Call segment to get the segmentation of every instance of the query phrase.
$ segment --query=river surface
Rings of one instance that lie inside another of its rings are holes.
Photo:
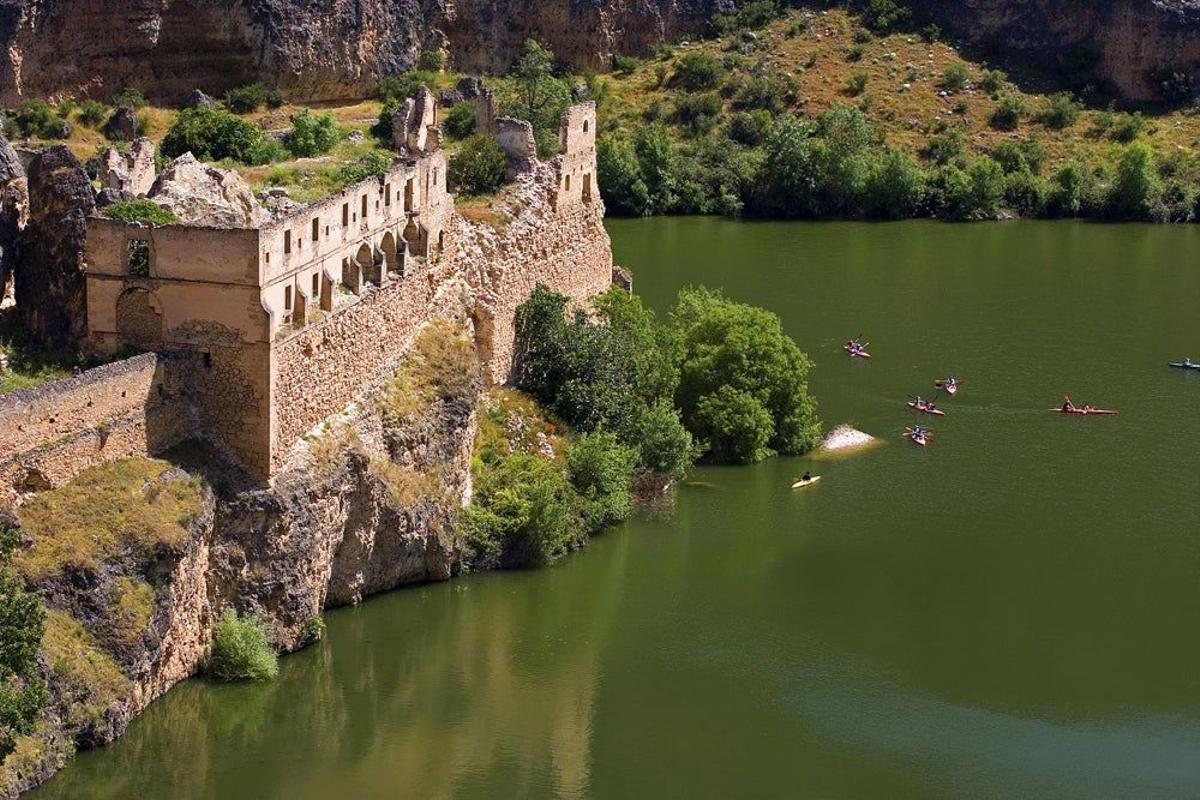
[[[610,222],[616,259],[634,270],[636,288],[655,309],[665,309],[680,286],[700,282],[775,311],[816,365],[810,379],[826,425],[848,422],[887,440],[883,448],[830,460],[775,459],[750,468],[696,468],[669,518],[633,520],[552,569],[471,577],[404,590],[329,615],[325,642],[282,661],[278,682],[225,687],[191,680],[152,706],[113,747],[83,755],[31,798],[612,798],[1200,798],[1200,374],[1167,369],[1166,361],[1200,356],[1200,228],[1019,222],[1003,224],[744,223],[694,218]],[[950,372],[966,380],[925,451],[898,437],[912,416],[904,400]],[[1119,417],[1078,418],[1046,413],[1066,391],[1078,401],[1120,409]],[[847,359],[839,345],[860,332],[872,342],[870,363]],[[791,493],[789,481],[808,467],[825,476],[815,488]]]

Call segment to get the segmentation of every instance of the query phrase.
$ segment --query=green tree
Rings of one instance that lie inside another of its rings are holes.
[[[705,51],[694,50],[686,53],[677,60],[673,74],[668,82],[670,86],[688,91],[701,91],[714,88],[719,84],[725,73],[724,67],[716,56]]]
[[[783,331],[778,316],[762,309],[730,301],[718,292],[700,288],[683,289],[669,316],[680,337],[682,359],[676,399],[686,427],[702,441],[711,433],[712,407],[704,418],[699,417],[700,399],[726,386],[750,396],[765,407],[774,425],[766,447],[785,454],[800,454],[816,444],[820,430],[815,404],[808,393],[806,378],[812,363]],[[762,452],[762,448],[754,440],[737,449],[723,444],[724,452]],[[722,404],[731,397],[727,393],[722,396]]]
[[[699,440],[713,460],[722,463],[749,464],[771,457],[772,453],[768,445],[774,436],[775,428],[771,414],[758,399],[749,393],[725,384],[698,399],[692,419],[692,425]]]
[[[160,144],[160,152],[167,158],[175,158],[189,151],[198,159],[208,161],[228,159],[247,164],[264,164],[278,157],[282,148],[278,143],[268,141],[264,131],[256,124],[224,111],[198,107],[182,110]]]
[[[628,138],[609,133],[601,135],[597,143],[597,180],[602,189],[607,211],[614,214],[637,216],[650,214],[653,210],[649,191],[642,176],[640,163],[633,144]]]
[[[896,0],[869,0],[867,7],[863,14],[863,20],[869,27],[878,32],[886,32],[907,19],[911,14],[910,8]]]
[[[926,173],[904,153],[888,148],[873,160],[867,177],[865,191],[865,211],[870,216],[886,219],[903,219],[915,216],[923,204],[926,193]]]
[[[446,115],[444,126],[448,135],[454,139],[464,139],[475,133],[476,122],[474,102],[464,101],[455,104]]]
[[[507,161],[504,153],[492,137],[486,134],[476,134],[465,141],[459,151],[452,156],[449,162],[449,182],[456,190],[466,195],[485,195],[495,192],[503,182]]]
[[[1152,209],[1162,193],[1162,185],[1158,176],[1155,156],[1150,147],[1142,142],[1136,142],[1125,148],[1117,165],[1116,172],[1108,194],[1108,215],[1118,219],[1148,219]]]
[[[231,609],[227,609],[215,626],[208,664],[208,673],[215,679],[221,681],[263,681],[275,678],[278,673],[278,660],[270,645],[269,634],[264,623],[256,617],[240,617]]]
[[[638,410],[625,440],[636,445],[639,452],[639,467],[650,472],[665,475],[671,480],[681,480],[692,462],[695,448],[693,437],[684,426],[679,413],[670,400],[663,398]]]
[[[676,158],[674,146],[666,132],[661,126],[649,126],[639,130],[635,136],[634,143],[642,177],[649,192],[650,200],[650,213],[664,213],[674,205],[676,194],[675,162]]]
[[[756,181],[755,209],[766,214],[785,218],[815,216],[821,212],[818,193],[822,179],[821,161],[813,140],[813,130],[811,126],[792,117],[785,117],[774,124],[767,134],[764,144],[764,156]]]
[[[534,39],[528,39],[524,44],[521,52],[510,74],[517,89],[506,109],[512,116],[531,122],[536,134],[557,134],[560,117],[570,103],[570,86],[553,74],[554,54]],[[539,153],[544,149],[539,138]]]
[[[306,108],[292,116],[292,129],[287,140],[287,147],[296,157],[311,157],[323,154],[332,149],[341,139],[342,133],[331,112],[315,114]]]
[[[44,608],[36,595],[26,591],[22,580],[10,567],[11,555],[17,543],[16,532],[0,521],[0,762],[13,751],[16,737],[31,732],[35,721],[48,699],[45,686],[37,675],[36,655],[43,635]]]
[[[630,483],[638,457],[636,450],[623,444],[615,434],[604,431],[597,431],[580,437],[570,445],[567,456],[568,478],[583,502],[582,516],[589,530],[597,530],[627,518],[632,510]]]

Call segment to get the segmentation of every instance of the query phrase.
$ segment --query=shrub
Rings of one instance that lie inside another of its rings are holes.
[[[616,435],[604,430],[582,436],[570,445],[567,457],[568,478],[583,502],[581,513],[589,530],[597,530],[627,518],[631,511],[630,483],[638,456],[635,450],[621,443]]]
[[[955,91],[960,90],[966,86],[970,76],[968,69],[962,62],[955,62],[944,68],[940,82],[940,86],[945,89],[951,91]]]
[[[92,128],[96,128],[103,124],[107,117],[108,113],[108,108],[101,102],[91,99],[87,99],[80,104],[78,117],[80,122],[84,125]]]
[[[292,129],[287,138],[287,147],[295,157],[310,157],[324,154],[333,148],[341,139],[342,133],[331,112],[315,114],[306,108],[292,116]]]
[[[943,168],[938,175],[941,212],[945,218],[953,220],[976,220],[996,218],[1004,198],[1004,174],[999,164],[989,158],[984,158],[972,163],[966,172],[951,165]]]
[[[1013,130],[1018,126],[1021,117],[1025,110],[1025,102],[1019,95],[1007,93],[1000,97],[999,104],[989,117],[989,124],[996,130],[1008,131]]]
[[[980,83],[981,88],[989,94],[995,94],[1001,91],[1005,86],[1007,82],[1007,75],[1003,71],[996,69],[985,70],[982,76]]]
[[[921,36],[922,40],[929,44],[933,43],[941,39],[942,32],[940,26],[934,23],[930,23],[921,29]]]
[[[680,95],[676,100],[675,108],[672,117],[678,123],[687,126],[694,133],[704,133],[712,129],[717,123],[723,110],[723,105],[719,96],[714,93],[694,93],[688,92]]]
[[[861,61],[866,52],[866,46],[861,43],[854,43],[847,49],[845,58],[847,62],[855,63]]]
[[[63,138],[69,133],[69,127],[64,120],[57,116],[48,104],[39,99],[29,99],[21,102],[16,112],[15,119],[16,124],[22,135],[28,137]]]
[[[268,163],[278,157],[282,148],[277,142],[269,141],[262,129],[253,123],[224,111],[197,107],[183,110],[169,129],[160,146],[161,153],[169,159],[190,151],[197,159],[209,161],[228,159],[247,164],[259,164]]]
[[[126,107],[134,109],[139,109],[144,107],[148,104],[147,101],[140,91],[126,86],[114,94],[110,99],[110,104],[114,107]]]
[[[682,290],[670,314],[682,354],[677,400],[686,428],[709,446],[716,459],[763,456],[767,448],[783,454],[799,454],[815,445],[821,431],[814,401],[809,397],[806,378],[812,363],[783,332],[778,316],[763,309],[729,301],[718,292],[695,288]],[[764,408],[769,425],[767,440],[761,440],[763,416],[743,396]]]
[[[448,135],[454,139],[465,139],[475,132],[476,121],[474,103],[465,100],[451,107],[444,120],[444,127]]]
[[[641,63],[638,58],[618,53],[614,53],[612,58],[614,70],[619,73],[627,75],[635,71]]]
[[[1141,112],[1127,113],[1122,112],[1111,117],[1111,125],[1108,129],[1108,137],[1115,141],[1127,144],[1132,142],[1138,137],[1145,127],[1146,121]]]
[[[48,699],[45,685],[38,678],[37,652],[43,638],[45,611],[37,595],[26,591],[23,580],[10,567],[11,555],[18,542],[17,534],[0,520],[0,642],[4,643],[0,650],[0,762],[13,751],[16,737],[31,733],[35,722]]]
[[[733,114],[729,121],[729,136],[732,140],[748,147],[754,147],[761,144],[771,123],[771,113],[759,109],[759,111],[740,111]]]
[[[422,71],[439,72],[445,67],[445,52],[440,50],[429,50],[422,52],[417,63]]]
[[[688,91],[700,91],[714,88],[720,83],[725,71],[717,57],[704,51],[690,51],[679,58],[669,82],[670,86]]]
[[[757,75],[739,85],[734,95],[734,105],[741,109],[761,109],[774,113],[779,113],[795,95],[796,87],[794,80],[782,74]]]
[[[962,134],[957,128],[952,128],[934,136],[930,137],[922,151],[923,156],[939,165],[945,165],[961,156],[965,148],[965,142]]]
[[[1126,148],[1119,159],[1114,179],[1109,189],[1107,205],[1109,215],[1115,218],[1140,220],[1149,218],[1153,206],[1158,200],[1163,188],[1157,174],[1154,152],[1144,143],[1136,142]]]
[[[1055,175],[1046,201],[1046,212],[1053,216],[1075,217],[1088,212],[1098,204],[1096,199],[1097,187],[1093,175],[1081,165],[1075,162],[1070,162],[1062,167]]]
[[[896,0],[869,0],[867,7],[863,14],[863,20],[871,28],[880,32],[886,32],[909,17],[911,13],[909,8]]]
[[[268,109],[276,109],[282,106],[285,102],[285,98],[281,89],[276,87],[266,90],[264,97],[264,102]]]
[[[507,161],[504,153],[492,137],[486,134],[476,134],[465,141],[459,151],[449,160],[449,181],[456,190],[468,195],[483,195],[495,192],[503,182]]]
[[[632,142],[628,139],[611,134],[603,134],[597,142],[597,180],[602,189],[607,211],[617,215],[644,215],[652,212],[650,194],[643,178],[637,155]]]
[[[926,192],[926,176],[923,170],[905,154],[899,151],[888,149],[872,162],[864,193],[865,212],[870,216],[888,219],[903,219],[915,216],[922,205]]]
[[[775,0],[751,0],[740,7],[735,13],[730,15],[720,14],[713,15],[711,23],[715,32],[719,35],[724,35],[742,29],[753,29],[762,27],[779,15],[779,8]]]
[[[391,166],[393,159],[391,155],[378,150],[373,150],[368,152],[355,161],[344,164],[338,169],[338,180],[345,185],[353,184],[372,176],[384,174]]]
[[[145,198],[118,202],[105,207],[100,211],[104,216],[117,220],[130,223],[142,223],[152,225],[164,225],[173,223],[178,221],[176,216],[172,211]]]
[[[812,126],[792,117],[786,117],[776,121],[767,132],[763,145],[764,155],[755,182],[757,189],[754,206],[757,211],[785,218],[815,216],[821,212],[819,190],[823,185],[821,152],[814,139]]]
[[[865,89],[869,79],[869,75],[864,72],[856,72],[847,81],[844,88],[844,92],[852,97],[860,95]]]
[[[1056,129],[1062,129],[1072,126],[1077,120],[1082,109],[1082,105],[1071,92],[1060,92],[1050,96],[1046,107],[1038,113],[1037,120],[1048,127]]]
[[[1027,171],[1019,171],[1006,176],[1004,187],[1004,203],[1023,217],[1034,217],[1043,215],[1045,211],[1049,190],[1044,180]]]
[[[278,660],[270,645],[268,632],[265,626],[259,619],[252,617],[241,618],[232,609],[227,609],[214,628],[207,669],[209,675],[217,681],[263,681],[275,678],[278,673]]]
[[[326,631],[326,622],[323,615],[319,614],[306,622],[301,633],[301,640],[302,644],[307,645],[313,644],[323,639]]]
[[[266,103],[266,90],[262,84],[256,83],[232,89],[227,91],[224,98],[225,104],[230,111],[236,114],[245,114],[255,112]]]

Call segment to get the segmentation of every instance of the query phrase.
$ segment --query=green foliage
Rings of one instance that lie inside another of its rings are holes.
[[[323,154],[332,149],[342,139],[342,133],[331,112],[326,112],[315,114],[308,109],[304,109],[291,117],[293,127],[287,139],[287,147],[295,157],[311,157]]]
[[[69,131],[66,121],[59,117],[55,112],[46,102],[39,99],[29,99],[21,102],[17,109],[14,119],[21,134],[26,137],[63,138]]]
[[[448,135],[453,139],[464,139],[475,133],[476,122],[474,102],[465,101],[453,105],[446,115],[444,122],[444,127]]]
[[[262,84],[256,83],[232,89],[226,92],[224,99],[226,107],[235,114],[247,114],[256,111],[266,103],[267,91]]]
[[[946,67],[943,71],[940,82],[940,86],[949,91],[958,91],[965,87],[970,77],[969,71],[963,63],[959,62],[954,62]]]
[[[142,223],[152,225],[167,225],[178,221],[176,215],[168,209],[148,199],[142,198],[133,200],[121,201],[108,205],[101,210],[102,214],[109,218],[130,223]]]
[[[149,104],[141,92],[136,89],[129,87],[125,87],[114,94],[110,99],[110,105],[117,108],[124,107],[135,109],[139,109],[144,107]]]
[[[1119,160],[1114,179],[1109,189],[1107,206],[1109,215],[1115,218],[1140,220],[1150,218],[1153,207],[1162,192],[1162,186],[1158,175],[1154,153],[1146,143],[1136,142],[1126,147]]]
[[[1000,165],[990,158],[983,158],[971,164],[965,172],[952,165],[942,168],[937,177],[937,192],[939,196],[941,213],[947,220],[975,220],[996,218],[1003,202],[1005,186],[1004,173]]]
[[[780,113],[794,99],[796,92],[796,83],[794,79],[778,71],[770,71],[763,74],[755,75],[740,85],[734,95],[733,105],[739,109],[760,109],[773,113]]]
[[[633,143],[629,138],[610,133],[600,135],[597,144],[597,179],[602,188],[607,210],[612,215],[647,215],[653,212],[649,190],[642,175],[641,166]]]
[[[872,161],[866,184],[864,203],[866,212],[869,216],[886,219],[902,219],[916,216],[922,207],[926,193],[926,176],[923,170],[905,154],[897,150],[887,149]]]
[[[641,64],[641,60],[633,56],[625,55],[618,53],[614,53],[612,58],[614,70],[618,73],[628,75],[635,71]]]
[[[980,83],[981,88],[986,92],[993,95],[1001,91],[1006,86],[1007,80],[1007,75],[1003,71],[996,69],[988,69],[983,74]]]
[[[198,159],[208,161],[227,159],[246,164],[266,164],[280,157],[282,148],[277,142],[270,140],[259,126],[225,111],[198,107],[182,110],[160,144],[160,152],[170,159],[189,151]]]
[[[702,134],[715,127],[723,110],[723,105],[720,98],[715,93],[694,93],[689,92],[680,94],[677,98],[674,111],[672,116],[674,121],[688,127],[693,134]]]
[[[815,445],[821,431],[814,400],[809,396],[806,381],[811,362],[783,331],[779,317],[763,309],[733,302],[716,292],[700,288],[683,289],[671,312],[671,322],[679,337],[681,351],[680,382],[675,396],[686,427],[707,446],[713,459],[753,460],[765,456],[769,449],[784,454],[801,454]],[[762,405],[769,423],[765,439],[761,439],[763,417],[742,396]]]
[[[861,61],[866,53],[866,48],[865,44],[856,42],[847,49],[846,56],[846,61],[854,63]]]
[[[1092,173],[1076,162],[1069,162],[1055,174],[1047,199],[1046,210],[1049,215],[1063,217],[1074,217],[1082,215],[1098,205],[1098,186]]]
[[[570,482],[582,501],[580,512],[589,530],[598,530],[628,517],[632,510],[630,485],[638,458],[638,450],[623,443],[615,434],[605,431],[598,431],[582,436],[570,445],[567,457],[567,469]]]
[[[668,82],[670,86],[687,91],[701,91],[715,88],[721,81],[725,73],[724,67],[716,56],[708,52],[696,50],[684,54],[676,63],[674,71]]]
[[[556,137],[561,116],[571,103],[571,88],[568,82],[556,76],[553,71],[554,54],[550,50],[531,38],[524,43],[521,53],[511,71],[511,88],[507,88],[502,98],[505,111],[512,116],[530,122],[539,140],[539,153],[545,153],[545,142],[551,141],[550,137]]]
[[[235,611],[228,608],[214,627],[213,636],[207,667],[208,674],[217,681],[261,681],[274,679],[278,673],[278,660],[271,647],[268,631],[262,621],[254,617],[239,617]]]
[[[84,125],[91,128],[97,128],[104,123],[108,114],[108,108],[102,103],[93,99],[87,99],[82,102],[79,107],[78,119]]]
[[[422,52],[419,58],[418,63],[421,70],[435,72],[439,72],[445,67],[445,52],[440,50],[429,50]]]
[[[929,23],[921,29],[921,37],[924,42],[931,44],[940,40],[942,36],[942,30],[936,23]]]
[[[492,137],[486,134],[476,134],[466,140],[458,151],[449,160],[449,182],[456,191],[466,195],[484,195],[494,193],[503,182],[507,161],[504,153]]]
[[[436,72],[424,70],[414,70],[397,75],[384,77],[377,82],[372,93],[376,99],[386,104],[390,101],[402,101],[415,95],[419,87],[423,85],[435,90],[442,82],[442,78]]]
[[[773,0],[751,0],[744,4],[734,13],[729,15],[717,14],[712,17],[711,23],[715,32],[719,35],[725,35],[740,30],[748,30],[761,28],[780,15],[779,5]]]
[[[758,179],[760,191],[755,201],[755,211],[786,218],[793,217],[816,216],[820,211],[818,192],[822,181],[820,160],[813,134],[812,126],[793,117],[786,117],[777,121],[768,132],[764,144],[764,157]]]
[[[869,80],[869,75],[865,72],[856,72],[848,79],[844,88],[844,92],[848,95],[853,97],[861,94],[865,89]]]
[[[1077,121],[1083,106],[1071,92],[1059,92],[1049,97],[1045,108],[1037,114],[1037,121],[1046,126],[1055,129],[1064,129],[1073,125]]]
[[[737,111],[729,118],[729,138],[738,143],[750,147],[755,147],[762,143],[771,124],[772,118],[770,112],[762,110],[756,111]]]
[[[958,158],[964,153],[965,143],[962,133],[956,128],[951,128],[943,132],[930,137],[922,151],[923,156],[938,165],[945,165]]]
[[[910,8],[896,0],[869,0],[863,15],[863,21],[872,29],[879,32],[886,32],[907,19],[911,14]]]
[[[37,595],[26,591],[22,579],[10,569],[11,555],[18,542],[16,532],[0,521],[0,762],[13,751],[16,737],[30,733],[39,713],[48,700],[45,686],[38,677],[36,655],[43,636],[44,609]]]
[[[1045,212],[1049,194],[1049,188],[1043,179],[1027,171],[1022,170],[1005,176],[1004,189],[1004,201],[1007,206],[1022,216],[1029,217],[1042,216]]]
[[[1021,96],[1014,93],[1005,93],[1000,96],[999,104],[989,117],[989,124],[996,130],[1008,131],[1016,129],[1022,116],[1026,110],[1025,102]]]
[[[323,639],[326,631],[326,621],[323,615],[319,614],[306,622],[301,633],[301,642],[305,645],[313,644]]]
[[[391,166],[394,157],[389,154],[378,150],[371,150],[355,161],[344,164],[338,169],[338,180],[344,185],[351,185],[374,175],[384,174]]]
[[[1127,113],[1122,112],[1113,116],[1111,125],[1108,129],[1108,137],[1117,142],[1128,144],[1132,142],[1139,136],[1146,126],[1146,121],[1141,112]]]

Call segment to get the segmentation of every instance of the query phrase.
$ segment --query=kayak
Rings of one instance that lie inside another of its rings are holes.
[[[924,447],[928,445],[932,437],[931,432],[925,431],[918,433],[911,428],[906,428],[904,435],[913,441],[913,443],[919,446]]]
[[[907,405],[923,413],[938,416],[944,416],[945,412],[940,409],[934,408],[931,409],[926,403],[917,404],[916,401],[908,401]]]
[[[954,396],[956,393],[961,382],[959,381],[950,382],[942,379],[938,379],[933,382],[935,387],[943,389],[949,395]]]
[[[793,483],[791,489],[797,489],[806,488],[818,482],[821,478],[821,476],[813,476],[807,480],[800,479]]]
[[[1070,409],[1056,408],[1048,409],[1050,412],[1079,415],[1083,416],[1092,415],[1116,415],[1119,411],[1107,409],[1098,409],[1085,406]]]
[[[851,348],[850,346],[844,344],[843,349],[849,353],[851,357],[870,359],[871,355],[864,350]]]
[[[1175,368],[1190,370],[1196,370],[1200,371],[1200,363],[1188,362],[1170,362],[1168,366]]]

